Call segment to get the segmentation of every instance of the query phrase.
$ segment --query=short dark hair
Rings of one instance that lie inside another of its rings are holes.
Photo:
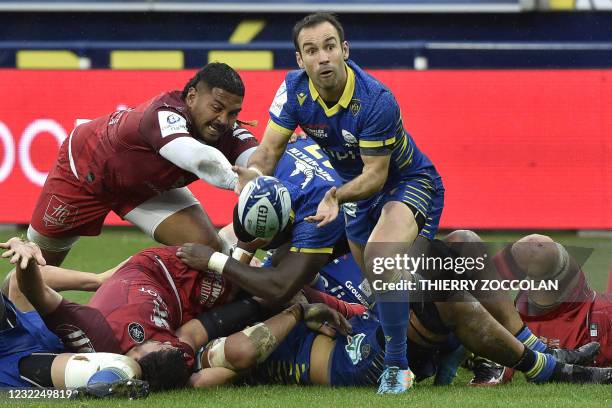
[[[182,100],[186,99],[188,93],[190,88],[196,88],[197,84],[201,82],[207,85],[209,89],[217,87],[233,94],[244,97],[245,89],[241,78],[237,72],[227,64],[218,62],[213,62],[204,66],[196,73],[194,77],[189,80],[182,91]]]
[[[338,33],[341,44],[344,40],[344,30],[336,15],[331,13],[318,12],[313,14],[308,15],[299,21],[294,25],[292,34],[294,46],[296,51],[301,52],[298,43],[298,37],[301,31],[305,28],[310,28],[326,22],[332,24]]]
[[[189,371],[181,349],[166,349],[152,352],[139,359],[138,362],[142,370],[142,379],[148,381],[151,391],[167,390],[185,386],[189,378]]]

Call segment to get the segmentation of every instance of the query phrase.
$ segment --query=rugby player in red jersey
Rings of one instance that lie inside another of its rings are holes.
[[[185,86],[183,90],[166,92],[132,109],[117,111],[78,126],[62,145],[56,162],[49,174],[33,213],[28,231],[29,240],[38,244],[48,265],[59,265],[80,236],[92,236],[99,235],[105,218],[110,210],[137,226],[159,242],[168,245],[177,245],[186,242],[201,242],[222,250],[223,245],[210,220],[198,201],[185,186],[199,179],[223,189],[234,189],[238,177],[231,169],[233,164],[244,166],[257,145],[257,141],[250,132],[241,127],[237,118],[242,106],[245,87],[240,77],[228,64],[212,63],[202,68]]]
[[[559,284],[558,290],[537,290],[521,291],[516,297],[516,306],[522,318],[536,336],[551,348],[575,348],[596,340],[601,346],[600,352],[595,361],[595,366],[606,367],[612,366],[612,293],[599,293],[590,287],[580,265],[561,244],[555,242],[547,235],[531,234],[508,246],[495,256],[494,262],[501,275],[507,279],[556,280]]]
[[[165,247],[146,249],[133,256],[102,284],[87,306],[74,303],[67,300],[45,283],[38,264],[43,261],[40,250],[34,243],[26,243],[17,238],[13,238],[0,246],[7,250],[2,257],[21,257],[16,269],[16,279],[20,289],[39,314],[47,327],[61,339],[67,351],[79,353],[88,352],[106,352],[126,355],[135,359],[142,368],[143,378],[149,382],[152,390],[168,388],[185,385],[194,359],[194,351],[207,341],[205,311],[234,299],[237,291],[224,278],[211,273],[190,268],[175,256],[178,247]],[[233,309],[228,313],[244,315],[244,311]],[[232,327],[226,330],[232,332],[237,330]]]
[[[532,233],[505,247],[493,257],[493,262],[499,274],[499,279],[510,280],[554,281],[558,282],[558,290],[546,290],[548,289],[520,291],[515,300],[516,309],[525,325],[521,331],[527,333],[521,341],[540,352],[545,348],[550,350],[575,349],[592,342],[600,343],[600,351],[592,363],[597,367],[612,367],[612,294],[599,293],[589,287],[579,262],[560,244],[555,242],[547,236]],[[506,382],[512,377],[512,370],[477,357],[474,361],[475,376],[470,385],[494,385]],[[456,231],[466,240],[477,238],[476,234],[470,231]]]

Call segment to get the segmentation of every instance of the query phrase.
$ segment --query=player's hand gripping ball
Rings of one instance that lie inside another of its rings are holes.
[[[240,195],[238,205],[238,218],[244,230],[253,237],[260,238],[271,238],[286,227],[289,220],[291,208],[291,200],[288,189],[277,179],[269,176],[261,176],[247,183]]]

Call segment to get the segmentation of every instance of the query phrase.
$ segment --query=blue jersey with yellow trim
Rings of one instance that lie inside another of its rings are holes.
[[[306,222],[303,218],[315,214],[319,203],[330,188],[341,185],[340,178],[318,145],[309,139],[300,139],[295,142],[288,144],[285,152],[278,163],[274,174],[288,189],[292,202],[292,209],[295,215],[292,234],[292,251],[310,253],[332,253],[334,247],[344,236],[344,218],[341,214],[333,222],[322,228],[317,228],[315,223]]]
[[[281,85],[270,108],[270,119],[269,126],[283,134],[289,135],[299,126],[322,147],[329,157],[332,165],[345,181],[350,180],[361,174],[363,166],[361,154],[370,155],[391,154],[391,159],[387,185],[393,184],[402,179],[423,173],[434,168],[431,162],[419,149],[404,128],[398,104],[390,90],[349,60],[346,64],[348,79],[343,93],[337,104],[330,108],[325,104],[304,70],[290,71]]]

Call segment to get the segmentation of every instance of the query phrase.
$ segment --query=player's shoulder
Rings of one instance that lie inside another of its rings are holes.
[[[304,90],[308,90],[308,80],[309,82],[308,76],[303,68],[302,69],[294,70],[290,71],[286,74],[284,83],[287,90],[293,91]]]
[[[355,92],[354,97],[363,101],[373,101],[372,106],[382,109],[387,109],[389,104],[396,103],[395,98],[389,88],[373,76],[365,71],[354,62],[351,60],[347,60],[347,66],[353,71],[355,80]]]
[[[181,97],[180,91],[169,91],[158,95],[145,103],[142,109],[143,111],[143,121],[153,120],[160,121],[160,127],[166,124],[172,126],[180,122],[189,123],[189,118],[187,106]]]

